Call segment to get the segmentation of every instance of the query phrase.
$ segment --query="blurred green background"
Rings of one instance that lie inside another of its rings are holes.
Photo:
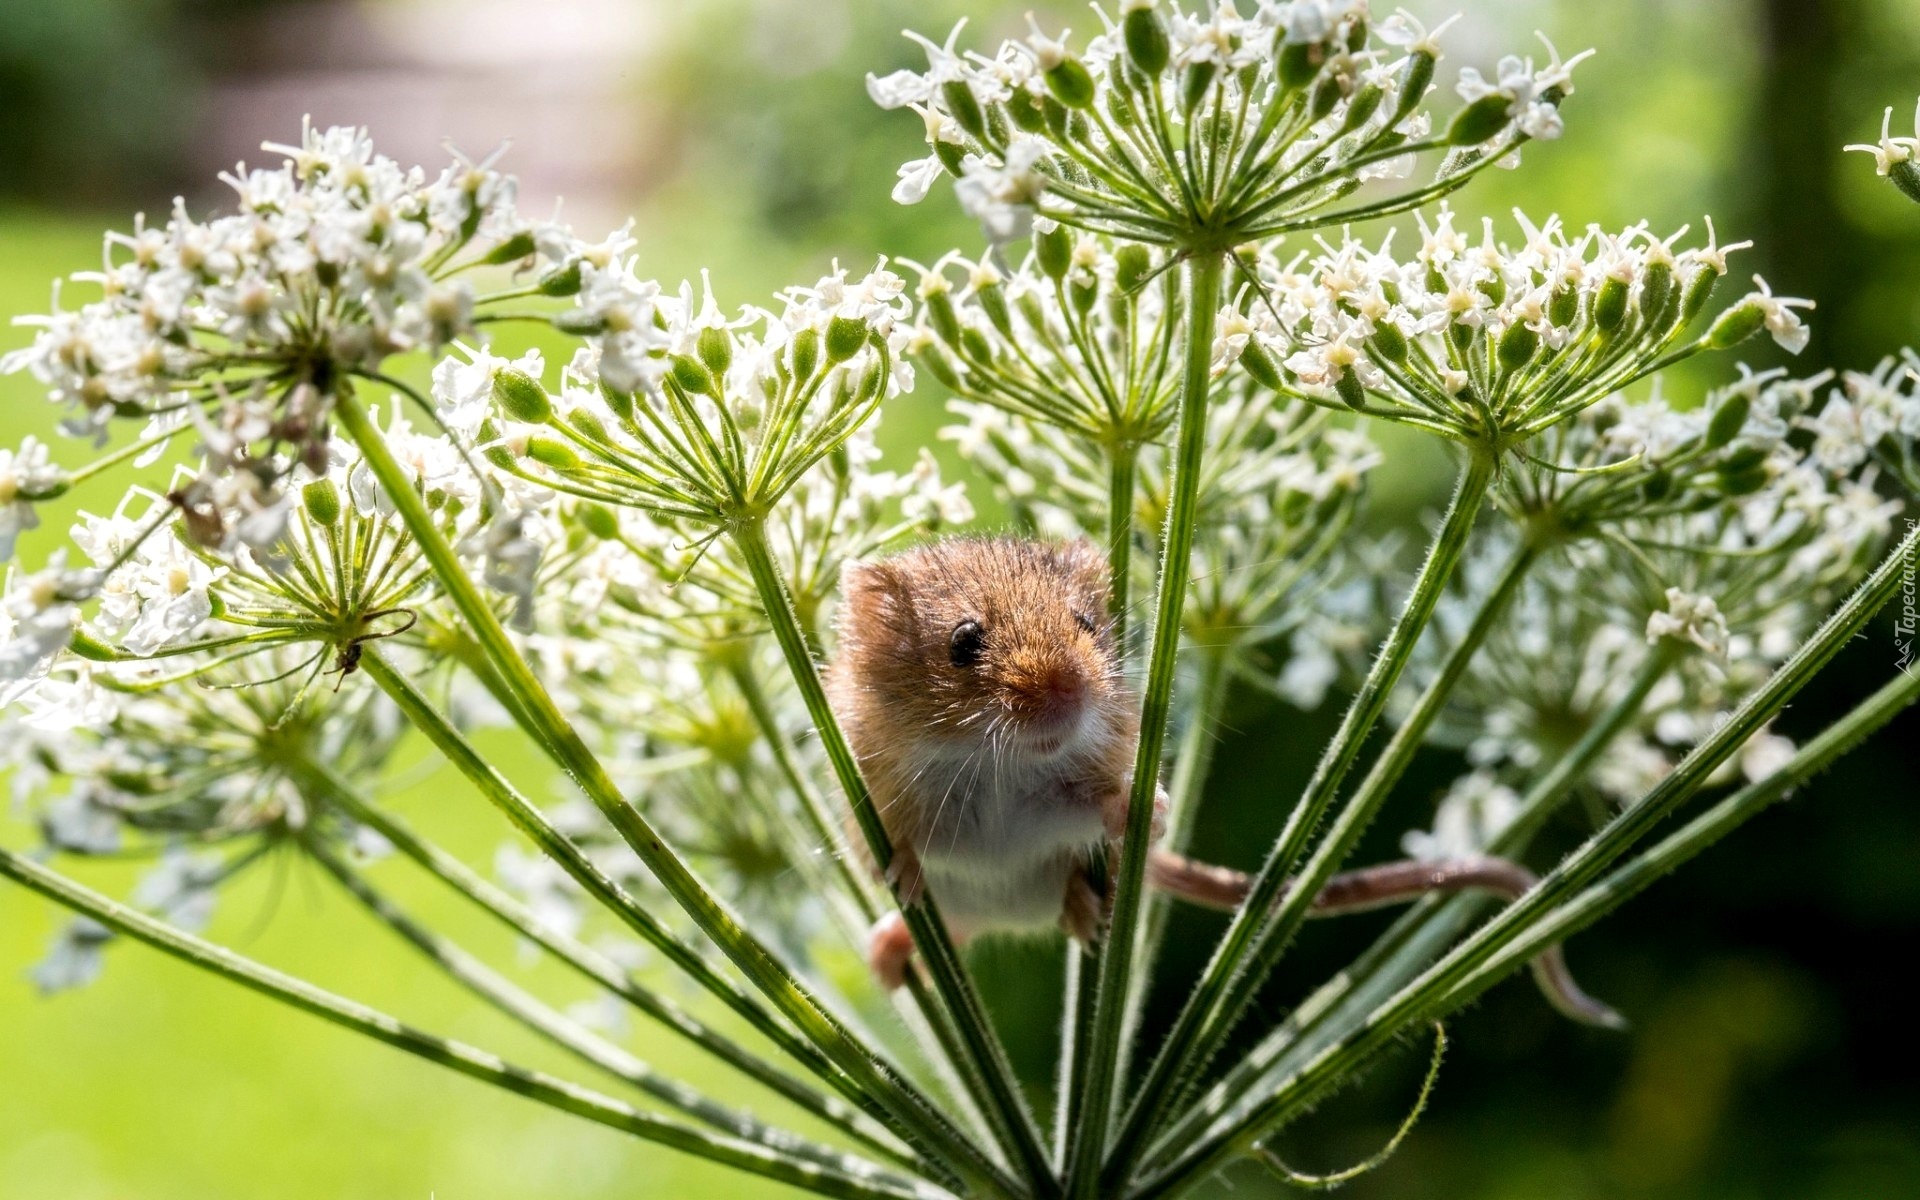
[[[371,123],[381,148],[405,161],[437,161],[443,137],[479,153],[510,137],[525,208],[542,213],[556,194],[583,233],[635,213],[647,269],[667,280],[710,268],[729,305],[881,252],[926,259],[978,241],[944,194],[908,210],[886,200],[895,165],[919,152],[917,123],[870,108],[860,78],[919,61],[899,26],[941,34],[957,15],[972,15],[974,45],[1017,30],[1021,6],[889,0],[439,0],[342,3],[235,0],[6,0],[0,24],[0,315],[44,311],[52,278],[97,262],[99,232],[183,195],[199,210],[222,200],[214,172],[315,120]],[[1623,1038],[1555,1020],[1523,983],[1502,988],[1453,1024],[1454,1045],[1430,1114],[1392,1162],[1348,1189],[1364,1198],[1870,1198],[1920,1196],[1920,1117],[1909,986],[1897,982],[1920,933],[1920,722],[1910,714],[1868,749],[1572,946],[1582,981],[1636,1020]],[[737,1196],[777,1192],[444,1074],[133,948],[117,948],[96,986],[45,1001],[24,978],[61,917],[40,901],[0,888],[0,1200],[379,1200]],[[1920,4],[1891,0],[1477,0],[1448,42],[1454,65],[1488,66],[1544,29],[1565,52],[1598,46],[1567,108],[1569,135],[1464,193],[1469,214],[1559,210],[1570,224],[1649,222],[1661,233],[1712,212],[1722,237],[1760,242],[1734,265],[1819,304],[1802,370],[1867,365],[1920,336],[1920,213],[1839,145],[1873,138],[1887,103],[1903,127],[1920,84]],[[311,871],[278,862],[226,895],[213,935],[413,1020],[544,1066],[552,1057],[430,974]],[[1303,779],[1331,717],[1304,718],[1248,694],[1230,710],[1200,851],[1241,863],[1271,835],[1270,781]],[[1285,1153],[1300,1169],[1330,1170],[1371,1154],[1399,1119],[1424,1057],[1412,1052],[1285,1134]],[[477,863],[505,834],[458,785],[424,763],[395,804]],[[1884,618],[1787,716],[1787,732],[1810,731],[1892,670],[1893,637]],[[1041,1031],[1056,990],[1037,950],[987,946],[973,958],[999,1008]],[[1412,524],[1443,482],[1431,459],[1404,449],[1381,475],[1380,521]],[[1344,961],[1371,926],[1346,922],[1309,931],[1277,1006]],[[1459,764],[1438,753],[1422,761],[1368,852],[1385,855]],[[49,428],[52,416],[25,379],[0,379],[0,444]],[[511,943],[385,870],[397,894],[511,962]],[[939,400],[924,388],[887,421],[889,450],[908,451],[939,423]],[[735,1099],[746,1095],[643,1028],[634,1043],[644,1056]],[[1285,1189],[1241,1170],[1209,1193],[1258,1197]],[[1014,1043],[1024,1068],[1044,1079],[1049,1046],[1038,1037]],[[1175,941],[1197,966],[1209,930],[1197,917]],[[0,841],[23,846],[33,835],[17,816],[0,814]],[[1673,384],[1697,390],[1731,371],[1715,362]],[[30,562],[50,549],[59,520],[23,548]],[[1430,24],[1461,2],[1412,4]],[[1068,24],[1092,23],[1083,7],[1054,5]],[[23,343],[29,331],[0,327],[0,350]]]

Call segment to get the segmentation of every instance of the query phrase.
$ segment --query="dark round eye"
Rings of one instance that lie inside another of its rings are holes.
[[[1093,618],[1085,612],[1076,611],[1073,615],[1076,625],[1084,632],[1091,635],[1096,633],[1097,627]]]
[[[978,621],[967,619],[955,626],[949,638],[949,656],[951,664],[958,668],[970,668],[978,662],[984,650],[986,637],[985,630]]]

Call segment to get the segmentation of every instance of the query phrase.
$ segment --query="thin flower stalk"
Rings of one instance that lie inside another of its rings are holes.
[[[1529,894],[1500,913],[1369,1016],[1363,1026],[1321,1052],[1274,1091],[1236,1103],[1209,1134],[1168,1167],[1141,1183],[1138,1194],[1147,1198],[1171,1194],[1247,1148],[1413,1024],[1438,1017],[1447,1010],[1449,993],[1462,981],[1602,875],[1657,823],[1693,796],[1720,765],[1762,728],[1896,593],[1907,561],[1920,545],[1920,527],[1913,530],[1799,650],[1722,725],[1702,741],[1663,781],[1547,874]]]
[[[710,1133],[687,1123],[642,1112],[619,1101],[544,1073],[518,1066],[467,1044],[418,1031],[379,1011],[334,994],[177,929],[74,882],[12,851],[0,849],[0,875],[122,934],[246,988],[413,1055],[542,1104],[681,1151],[814,1192],[854,1200],[939,1200],[947,1193],[923,1183],[896,1181],[883,1173],[863,1178],[792,1156],[774,1147]]]
[[[1387,699],[1462,554],[1494,473],[1494,463],[1484,454],[1472,454],[1462,468],[1451,503],[1400,616],[1265,862],[1140,1087],[1111,1159],[1109,1180],[1124,1179],[1193,1063],[1189,1055],[1225,1011],[1219,1001],[1234,989],[1289,875],[1386,706]]]

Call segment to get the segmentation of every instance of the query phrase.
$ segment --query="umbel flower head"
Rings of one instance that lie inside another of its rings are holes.
[[[268,444],[319,462],[326,440],[326,412],[331,389],[349,375],[376,372],[385,357],[417,347],[442,345],[474,327],[476,294],[459,272],[478,264],[531,260],[537,252],[532,228],[514,212],[514,183],[485,163],[458,158],[435,177],[378,154],[361,128],[307,129],[298,146],[265,144],[285,159],[273,168],[238,168],[222,177],[236,193],[237,211],[201,221],[179,200],[164,225],[108,235],[101,271],[76,275],[75,282],[97,286],[101,296],[77,309],[22,320],[41,328],[32,345],[0,359],[0,371],[29,370],[69,412],[64,427],[76,435],[97,435],[115,418],[147,419],[160,429],[198,422],[204,433],[229,436],[236,467],[252,447]]]
[[[568,363],[555,396],[528,373],[491,359],[469,383],[451,375],[437,381],[437,399],[451,421],[477,401],[494,412],[477,430],[489,462],[506,472],[581,498],[646,510],[659,518],[710,528],[763,519],[808,470],[841,448],[887,398],[910,386],[912,373],[902,354],[907,336],[902,280],[882,264],[856,280],[839,268],[810,287],[793,287],[779,295],[780,312],[751,308],[728,320],[708,294],[696,305],[690,284],[673,297],[650,290],[649,310],[635,327],[653,329],[653,344],[641,358],[609,376],[606,346],[589,346]]]
[[[1308,401],[1419,427],[1455,440],[1501,450],[1516,446],[1620,388],[1702,351],[1728,349],[1765,329],[1790,352],[1804,348],[1808,332],[1795,311],[1811,302],[1774,296],[1764,283],[1689,339],[1688,331],[1704,315],[1733,246],[1707,245],[1678,249],[1684,229],[1662,240],[1639,224],[1614,234],[1594,227],[1572,238],[1554,217],[1539,225],[1516,213],[1524,240],[1514,244],[1496,239],[1490,219],[1477,242],[1457,230],[1444,205],[1432,221],[1420,217],[1421,243],[1411,260],[1391,254],[1392,234],[1375,250],[1350,237],[1286,261],[1263,257],[1257,269],[1262,303],[1249,306],[1252,327],[1237,358],[1262,383]]]
[[[917,203],[942,174],[953,176],[959,201],[996,242],[1019,238],[1036,224],[1056,221],[1149,243],[1215,250],[1284,232],[1407,210],[1456,189],[1486,165],[1507,160],[1528,140],[1559,136],[1559,105],[1572,90],[1571,71],[1584,54],[1563,62],[1549,44],[1544,66],[1514,56],[1502,60],[1493,80],[1463,69],[1457,88],[1463,102],[1439,132],[1425,107],[1440,56],[1437,36],[1401,14],[1376,25],[1362,0],[1280,0],[1243,17],[1231,1],[1189,10],[1176,1],[1124,0],[1117,19],[1096,8],[1105,29],[1078,50],[1034,24],[1029,38],[1004,43],[992,56],[956,52],[957,27],[943,46],[909,32],[927,50],[928,68],[868,78],[868,92],[883,108],[911,107],[924,119],[930,154],[901,168],[894,199]],[[1421,154],[1437,162],[1430,177],[1383,198],[1346,201],[1372,178],[1409,178]]]
[[[1909,198],[1920,203],[1920,160],[1920,120],[1920,104],[1916,104],[1914,137],[1892,137],[1890,129],[1895,109],[1889,107],[1884,111],[1880,137],[1876,143],[1847,145],[1845,150],[1866,152],[1874,157],[1877,174],[1890,180]]]

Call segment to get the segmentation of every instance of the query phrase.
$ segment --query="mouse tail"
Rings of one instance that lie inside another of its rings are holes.
[[[1337,916],[1415,900],[1430,893],[1485,892],[1510,901],[1526,893],[1538,880],[1526,867],[1507,859],[1485,855],[1452,859],[1396,861],[1331,876],[1314,899],[1308,915],[1316,917]],[[1225,911],[1237,910],[1251,891],[1251,878],[1245,873],[1157,849],[1148,855],[1149,884],[1175,897],[1198,906]],[[1580,988],[1571,975],[1559,945],[1543,951],[1530,965],[1537,984],[1551,1005],[1573,1021],[1618,1030],[1627,1026],[1621,1015]]]

